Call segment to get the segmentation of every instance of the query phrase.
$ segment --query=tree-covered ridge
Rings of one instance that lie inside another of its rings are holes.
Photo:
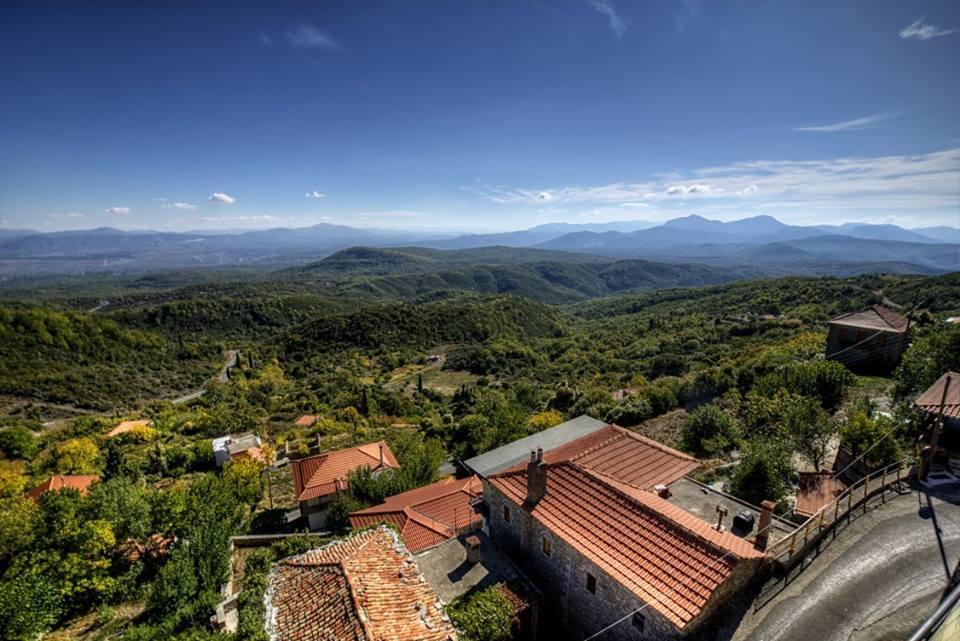
[[[0,394],[5,394],[90,408],[106,408],[133,401],[140,396],[153,396],[197,386],[211,373],[213,352],[208,348],[192,343],[179,346],[158,333],[125,328],[112,319],[84,313],[62,312],[38,307],[0,306]]]

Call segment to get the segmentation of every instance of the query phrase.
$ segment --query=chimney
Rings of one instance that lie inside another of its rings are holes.
[[[379,467],[383,469],[385,462],[385,458],[384,454],[385,444],[380,442],[379,449]]]
[[[724,532],[723,519],[728,515],[728,509],[720,504],[716,504],[716,512],[718,516],[718,520],[717,524],[714,528],[719,532]]]
[[[775,503],[769,500],[764,500],[761,504],[761,512],[759,520],[757,533],[754,544],[756,548],[762,551],[766,550],[768,539],[770,526],[772,522],[773,511],[775,507]]]
[[[547,467],[543,460],[543,451],[539,447],[536,452],[531,451],[531,456],[530,461],[527,466],[527,488],[526,503],[531,507],[536,505],[543,497],[547,490]]]
[[[471,564],[476,564],[481,562],[481,542],[478,536],[473,535],[465,538],[466,556],[466,561]]]

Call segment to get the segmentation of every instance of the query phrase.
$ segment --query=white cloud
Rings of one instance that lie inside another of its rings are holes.
[[[917,39],[926,41],[935,38],[954,34],[957,30],[949,29],[941,29],[934,25],[924,24],[923,16],[899,32],[900,39]]]
[[[226,204],[232,204],[236,202],[235,198],[225,193],[220,192],[216,192],[208,195],[208,200],[214,202]]]
[[[619,207],[626,208],[651,208],[654,206],[648,203],[638,202],[626,202],[619,204]]]
[[[626,31],[629,25],[629,21],[619,16],[613,3],[611,0],[587,0],[594,10],[606,16],[608,20],[610,28],[618,39],[622,38]]]
[[[309,24],[303,24],[289,28],[286,34],[287,40],[291,46],[298,48],[308,48],[317,49],[338,50],[342,48],[340,43],[327,34]]]
[[[61,219],[69,219],[84,218],[85,216],[84,214],[75,212],[68,212],[66,213],[58,214],[54,214],[50,215],[50,218]]]
[[[871,157],[845,157],[816,160],[751,160],[678,172],[656,174],[642,182],[620,182],[603,185],[567,186],[547,190],[553,195],[552,206],[586,202],[589,206],[643,202],[655,203],[659,215],[672,217],[686,212],[739,217],[761,213],[784,216],[797,222],[819,222],[875,215],[879,217],[913,215],[928,218],[955,219],[960,203],[960,147],[925,154]],[[541,207],[543,202],[536,196],[544,190],[500,186],[471,186],[470,191],[489,201],[502,204]],[[696,208],[686,203],[692,187],[696,187]]]
[[[880,114],[875,114],[861,118],[836,123],[812,125],[807,125],[794,127],[794,131],[815,132],[833,132],[854,131],[875,128],[881,124],[895,117],[898,114],[891,114],[884,113]]]
[[[103,211],[108,214],[119,215],[123,215],[130,214],[132,210],[128,207],[122,206],[116,206],[110,207]]]
[[[550,192],[546,191],[542,191],[537,194],[537,197],[539,200],[548,202],[553,200],[553,196]]]
[[[671,185],[666,190],[666,195],[678,195],[701,194],[705,194],[711,192],[711,187],[704,184],[693,184],[688,186],[682,185]]]
[[[169,209],[173,209],[186,211],[193,210],[197,209],[197,205],[181,202],[172,202],[170,203],[166,203],[162,205],[162,208]]]
[[[325,198],[327,194],[315,190],[304,193],[307,198],[317,199]]]

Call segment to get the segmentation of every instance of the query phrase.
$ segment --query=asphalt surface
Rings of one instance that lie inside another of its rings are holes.
[[[952,571],[960,557],[960,506],[932,497],[932,512],[914,491],[872,508],[867,513],[851,522],[796,579],[757,611],[750,608],[733,633],[717,630],[717,638],[738,641],[902,641],[935,609],[947,581],[946,566]],[[935,523],[939,525],[943,548],[938,541]]]

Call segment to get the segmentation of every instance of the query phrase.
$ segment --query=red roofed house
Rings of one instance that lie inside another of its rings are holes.
[[[880,305],[874,305],[870,308],[840,316],[830,321],[826,351],[826,358],[838,361],[849,366],[865,367],[870,366],[889,371],[899,362],[902,352],[907,346],[910,324],[910,320],[898,313]]]
[[[45,482],[33,488],[26,493],[29,498],[38,499],[45,493],[65,489],[74,489],[85,495],[87,494],[91,485],[100,479],[95,475],[58,475],[52,477]]]
[[[295,420],[294,425],[301,427],[310,427],[317,423],[317,417],[314,415],[303,415]]]
[[[699,466],[698,460],[617,426],[610,426],[543,454],[531,455],[531,460],[484,479],[484,500],[489,510],[488,525],[492,539],[518,561],[545,594],[555,611],[545,618],[571,638],[584,638],[627,616],[627,620],[605,632],[604,639],[675,639],[699,627],[727,598],[753,576],[765,554],[750,541],[717,528],[656,494],[652,489],[676,481]]]
[[[397,469],[401,466],[388,446],[383,440],[342,450],[291,460],[291,470],[296,494],[300,505],[301,515],[306,516],[311,529],[321,529],[326,523],[326,509],[337,493],[348,488],[348,474],[353,471],[367,466],[375,474],[391,468]]]
[[[389,497],[382,504],[355,512],[350,515],[351,526],[355,529],[376,525],[383,522],[391,523],[397,527],[408,549],[415,554],[431,548],[464,532],[482,527],[483,517],[474,509],[474,503],[481,497],[482,485],[478,477],[473,476],[465,479],[448,478],[423,487]]]
[[[437,595],[420,573],[416,563],[395,532],[388,527],[382,526],[336,541],[326,546],[280,561],[271,569],[266,597],[266,629],[271,641],[456,641],[457,633],[444,611]]]

